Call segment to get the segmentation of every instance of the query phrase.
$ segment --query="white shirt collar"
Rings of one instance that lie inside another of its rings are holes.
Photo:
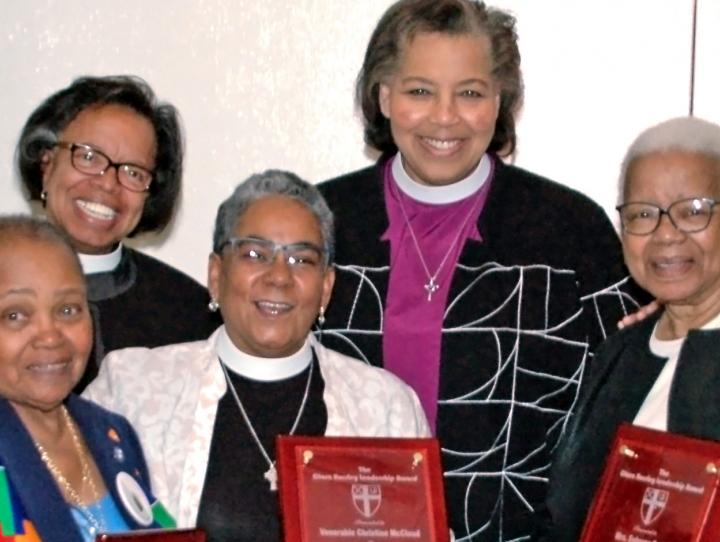
[[[412,179],[405,170],[399,151],[393,159],[392,172],[396,183],[403,193],[415,200],[425,203],[434,204],[447,204],[462,200],[476,193],[483,186],[490,176],[491,169],[491,160],[487,154],[483,155],[477,167],[465,178],[457,182],[443,186],[432,186],[420,184]]]
[[[230,339],[223,324],[220,330],[217,342],[217,354],[228,369],[249,379],[266,382],[282,380],[295,376],[305,370],[312,360],[312,350],[309,338],[297,352],[287,357],[279,358],[266,358],[250,355],[237,348]]]
[[[108,272],[113,271],[119,264],[121,260],[123,247],[121,242],[119,243],[116,249],[111,252],[106,254],[94,255],[78,253],[78,255],[85,275]]]
[[[687,337],[682,337],[675,339],[664,340],[657,338],[657,331],[659,324],[659,320],[654,327],[650,339],[650,348],[653,353],[662,357],[672,357],[673,355],[677,356],[682,345],[686,338]],[[699,328],[703,330],[709,330],[720,329],[720,313]]]
[[[705,330],[716,329],[720,328],[720,314],[718,314],[704,325],[703,325],[701,329]]]

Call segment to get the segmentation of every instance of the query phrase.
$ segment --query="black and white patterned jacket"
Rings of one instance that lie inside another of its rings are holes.
[[[577,399],[580,378],[591,362],[591,350],[614,329],[619,318],[636,307],[637,288],[628,280],[617,235],[602,208],[577,192],[496,159],[495,175],[478,227],[484,242],[466,241],[453,277],[443,324],[437,434],[441,441],[449,518],[458,541],[515,541],[529,538],[531,511],[544,500],[551,454]],[[319,185],[336,217],[337,277],[323,332],[323,342],[330,347],[381,366],[383,317],[389,274],[389,242],[379,240],[389,225],[383,196],[382,161],[377,165]]]

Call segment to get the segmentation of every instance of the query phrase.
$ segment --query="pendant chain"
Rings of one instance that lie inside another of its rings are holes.
[[[268,481],[271,491],[277,491],[277,474],[275,462],[270,456],[261,441],[243,405],[231,380],[224,362],[220,359],[220,363],[230,390],[240,411],[242,417],[251,435],[263,457],[268,465],[268,469],[264,474],[264,478]],[[293,424],[288,434],[293,435],[297,428],[304,412],[308,398],[313,374],[314,358],[310,362],[307,381],[305,388],[303,397],[297,414]]]
[[[402,200],[404,194],[398,193],[398,203],[414,244],[417,253],[428,281],[423,285],[427,293],[427,302],[431,302],[432,296],[440,287],[437,279],[470,219],[480,198],[480,193],[476,202],[471,206],[470,210],[449,246],[449,247],[437,268],[434,274],[431,274],[429,268],[421,250],[419,242],[407,214]]]
[[[106,527],[102,517],[96,517],[84,503],[79,493],[72,485],[52,459],[45,448],[39,442],[33,441],[42,460],[56,481],[60,485],[71,504],[75,506],[90,524],[90,532],[93,536],[104,531]],[[82,481],[81,492],[86,486],[89,486],[93,502],[97,502],[101,498],[93,479],[88,458],[89,452],[81,443],[78,430],[65,405],[61,407],[66,426],[71,434],[73,444],[81,465]]]

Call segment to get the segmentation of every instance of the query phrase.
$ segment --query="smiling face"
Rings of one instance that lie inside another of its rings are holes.
[[[24,412],[49,411],[57,407],[71,391],[83,373],[92,343],[92,326],[87,303],[84,279],[68,248],[50,242],[20,238],[7,240],[0,248],[0,395],[9,400],[21,416]]]
[[[473,171],[486,151],[493,137],[500,102],[498,85],[493,81],[489,39],[484,36],[426,33],[417,34],[404,48],[397,71],[380,88],[380,104],[383,115],[389,119],[393,138],[402,155],[406,171],[417,183],[431,185],[447,185],[461,180]]]
[[[702,311],[707,307],[720,307],[720,219],[717,206],[707,228],[697,233],[683,233],[673,226],[667,216],[663,216],[657,229],[651,235],[641,236],[623,233],[623,245],[625,260],[634,279],[654,296],[670,305],[694,307]],[[693,197],[720,198],[720,164],[707,156],[679,151],[668,151],[648,154],[635,159],[628,168],[625,202],[647,202],[666,208],[675,201]]]
[[[221,255],[211,254],[209,265],[209,289],[214,299],[219,302],[228,335],[237,348],[249,354],[269,358],[288,356],[298,351],[302,346],[321,307],[329,302],[334,279],[334,270],[323,264],[297,263],[289,265],[280,249],[272,259],[260,262],[256,253],[237,250],[227,247]],[[233,232],[233,237],[252,237],[266,239],[283,245],[305,243],[323,247],[323,240],[318,221],[306,206],[296,200],[282,196],[267,196],[252,203],[241,216]]]
[[[76,171],[71,162],[71,154],[68,149],[56,147],[46,155],[43,167],[43,189],[47,192],[46,211],[49,219],[66,232],[79,252],[90,254],[106,253],[131,232],[139,222],[148,193],[131,191],[118,184],[116,168],[109,168],[102,176],[90,175]],[[114,162],[135,164],[150,170],[154,169],[156,144],[153,127],[147,119],[128,107],[116,105],[107,105],[85,109],[58,135],[61,142],[87,144],[104,153]]]

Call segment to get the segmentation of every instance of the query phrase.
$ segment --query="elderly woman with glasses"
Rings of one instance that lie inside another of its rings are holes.
[[[194,280],[168,265],[123,245],[124,238],[143,232],[159,232],[170,222],[180,191],[183,150],[179,117],[173,105],[158,102],[151,88],[142,79],[126,76],[83,77],[47,98],[31,115],[24,126],[16,151],[18,170],[29,198],[41,201],[49,220],[67,234],[80,257],[88,284],[88,293],[95,331],[94,351],[79,389],[96,375],[98,363],[108,351],[129,346],[155,346],[207,337],[220,321],[207,312],[208,292]]]
[[[111,353],[102,364],[99,376],[86,391],[87,396],[130,418],[147,453],[154,489],[182,526],[203,526],[212,541],[280,541],[275,480],[275,437],[279,434],[392,437],[427,437],[430,430],[415,392],[392,374],[323,347],[310,331],[316,318],[321,327],[335,279],[333,217],[318,190],[289,172],[269,171],[249,178],[219,207],[207,277],[213,305],[220,308],[225,324],[207,340],[152,349],[134,348]]]
[[[584,387],[584,397],[567,431],[553,466],[544,528],[547,532],[541,540],[576,542],[579,536],[616,429],[623,422],[631,422],[639,426],[720,441],[720,365],[717,360],[720,349],[720,219],[716,215],[716,203],[720,197],[720,126],[695,118],[674,118],[642,133],[630,147],[622,166],[619,205],[625,261],[634,279],[662,302],[662,310],[651,317],[619,332],[606,341],[597,352],[593,371]]]

